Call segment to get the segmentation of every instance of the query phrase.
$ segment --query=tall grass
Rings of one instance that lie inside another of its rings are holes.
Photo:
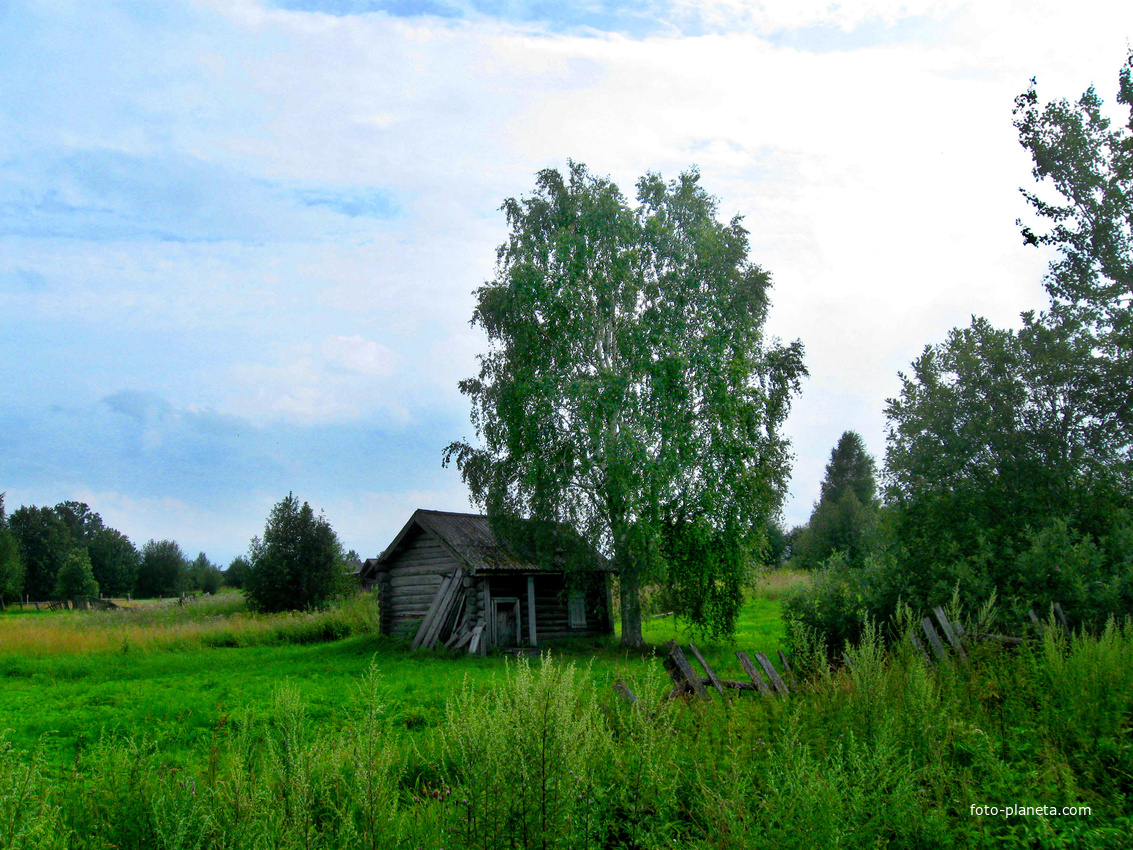
[[[0,846],[207,848],[603,848],[894,847],[1125,847],[1133,823],[1127,803],[1133,791],[1133,622],[1111,623],[1099,637],[1047,635],[1042,644],[1008,653],[991,645],[979,648],[970,664],[927,665],[917,654],[884,648],[875,628],[867,624],[862,643],[847,649],[853,670],[831,669],[823,655],[794,697],[661,701],[669,684],[656,662],[627,665],[621,672],[641,701],[631,705],[617,696],[601,676],[550,657],[517,663],[492,685],[469,681],[453,696],[434,734],[407,738],[390,719],[385,688],[375,668],[358,681],[349,715],[333,722],[314,720],[298,684],[282,684],[267,712],[239,712],[219,725],[196,759],[176,761],[143,736],[105,736],[52,777],[40,756],[0,746]],[[1090,806],[1089,815],[976,816],[971,806]]]
[[[240,594],[226,594],[191,603],[140,604],[115,610],[11,614],[0,616],[0,655],[59,656],[142,650],[188,649],[221,646],[248,646],[281,643],[308,643],[338,639],[354,634],[376,633],[378,629],[377,601],[372,595],[361,595],[322,611],[255,614],[248,611]]]

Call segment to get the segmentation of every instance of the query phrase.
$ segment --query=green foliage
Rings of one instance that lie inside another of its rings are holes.
[[[821,487],[821,494],[808,523],[796,533],[792,548],[791,566],[798,569],[815,569],[836,553],[842,553],[852,564],[861,565],[866,557],[881,550],[882,542],[874,460],[865,450],[864,442],[856,432],[846,431],[832,452]]]
[[[223,574],[223,584],[229,587],[240,589],[244,587],[251,567],[247,559],[242,556],[237,556],[230,563],[228,567]]]
[[[114,528],[102,527],[97,530],[86,544],[93,573],[105,597],[123,597],[134,592],[137,583],[140,566],[140,556],[129,538]]]
[[[179,750],[150,723],[143,734],[103,733],[55,766],[44,748],[25,753],[0,738],[0,847],[295,848],[448,848],[767,847],[1123,847],[1128,844],[1133,748],[1127,732],[1133,712],[1133,622],[1112,620],[1098,636],[1065,637],[1051,628],[1041,644],[1009,653],[976,644],[972,663],[929,666],[901,645],[887,650],[876,626],[866,626],[861,641],[844,648],[854,669],[833,670],[821,658],[790,700],[743,695],[729,702],[661,700],[672,685],[654,658],[625,667],[618,674],[641,700],[633,706],[612,691],[608,678],[546,656],[453,688],[443,710],[429,715],[424,732],[407,729],[395,690],[405,681],[423,682],[421,657],[404,664],[402,652],[361,658],[353,687],[336,687],[345,709],[328,712],[315,672],[342,651],[316,659],[288,658],[301,672],[281,683],[236,658],[256,689],[239,688],[240,707],[202,724],[189,717],[169,725],[194,743]],[[1005,805],[1089,807],[1089,814],[1003,814]],[[483,659],[468,659],[465,670],[481,671]],[[182,663],[182,653],[170,653],[167,668]],[[200,661],[184,662],[186,682]],[[996,804],[999,816],[973,811]],[[4,843],[13,827],[21,840]]]
[[[274,506],[265,527],[263,539],[254,539],[250,547],[250,567],[244,593],[254,610],[271,611],[320,608],[346,587],[347,573],[340,541],[324,515],[316,515],[306,502],[301,504],[291,493]]]
[[[68,554],[63,566],[59,570],[53,592],[53,597],[68,599],[79,597],[99,597],[99,586],[94,577],[89,557],[85,549],[75,549]]]
[[[24,567],[20,554],[18,542],[8,527],[3,501],[5,495],[0,492],[0,598],[12,599],[21,595],[24,584]]]
[[[658,600],[663,610],[675,612],[696,630],[713,638],[734,635],[737,615],[743,603],[744,588],[752,583],[754,557],[750,550],[757,548],[729,538],[703,521],[667,525],[662,532],[662,555],[668,570]]]
[[[944,344],[929,346],[902,380],[901,397],[888,401],[887,504],[892,510],[892,528],[909,576],[909,601],[926,607],[956,586],[969,600],[996,591],[1015,616],[1060,600],[1076,621],[1100,629],[1108,614],[1128,611],[1133,569],[1129,546],[1133,508],[1133,363],[1128,356],[1133,340],[1130,304],[1133,299],[1133,76],[1129,64],[1120,73],[1119,102],[1131,107],[1129,126],[1112,129],[1092,88],[1073,106],[1065,101],[1040,105],[1034,84],[1016,100],[1015,121],[1023,145],[1032,155],[1038,190],[1023,192],[1047,228],[1038,235],[1025,227],[1027,240],[1059,250],[1045,279],[1051,309],[1039,315],[1025,313],[1019,331],[996,329],[976,317],[968,328],[953,330]]]
[[[201,552],[194,561],[189,564],[187,572],[187,583],[189,588],[211,594],[217,593],[222,583],[223,575],[220,569],[209,561],[205,553]]]
[[[24,568],[24,592],[35,600],[47,600],[53,592],[57,575],[74,544],[67,526],[52,509],[22,506],[10,514],[8,526],[19,546],[20,558]]]
[[[8,850],[61,850],[68,847],[68,830],[61,816],[59,807],[44,791],[50,780],[42,747],[29,754],[17,752],[7,738],[7,733],[0,730],[0,846]]]
[[[820,500],[838,499],[846,490],[852,491],[859,502],[864,505],[874,504],[877,495],[875,460],[866,451],[864,442],[859,434],[853,431],[846,431],[841,436],[831,454],[831,458],[826,467],[824,480],[821,484]]]
[[[139,598],[177,597],[185,589],[188,565],[180,546],[173,540],[151,540],[142,547],[136,589],[136,593]]]
[[[801,343],[766,346],[762,331],[769,304],[770,275],[747,260],[748,238],[738,217],[725,225],[716,219],[717,205],[691,170],[668,184],[652,173],[638,181],[638,206],[633,209],[613,183],[572,162],[568,175],[542,170],[533,196],[503,202],[511,234],[499,250],[496,278],[479,289],[473,319],[491,340],[478,376],[461,382],[460,390],[472,399],[472,421],[483,448],[457,441],[446,447],[445,463],[455,460],[476,501],[498,525],[533,517],[549,534],[566,525],[611,555],[619,572],[623,642],[641,644],[640,589],[646,581],[662,581],[667,573],[663,542],[669,528],[705,523],[730,545],[750,541],[779,507],[789,475],[789,443],[779,432],[804,371]],[[683,570],[732,569],[735,558],[705,558]],[[694,616],[730,614],[718,599],[700,607]],[[715,575],[684,586],[710,588]]]
[[[604,825],[594,812],[598,804],[596,775],[609,748],[608,733],[591,688],[584,687],[572,665],[562,666],[545,657],[537,672],[523,658],[508,672],[504,685],[484,694],[467,684],[449,705],[444,732],[444,751],[452,768],[450,782],[461,789],[462,821],[459,830],[466,842],[480,835],[493,846],[589,847]]]
[[[1112,127],[1092,86],[1073,104],[1064,100],[1040,105],[1034,79],[1028,91],[1016,98],[1014,115],[1021,145],[1031,153],[1038,190],[1022,192],[1041,220],[1039,236],[1023,231],[1038,243],[1055,247],[1059,253],[1044,281],[1053,304],[1045,323],[1060,328],[1065,334],[1082,340],[1092,356],[1083,390],[1088,413],[1113,432],[1116,443],[1124,448],[1126,462],[1133,429],[1133,370],[1128,353],[1133,347],[1133,324],[1129,310],[1133,292],[1133,50],[1119,72],[1117,101],[1130,110],[1124,126]]]

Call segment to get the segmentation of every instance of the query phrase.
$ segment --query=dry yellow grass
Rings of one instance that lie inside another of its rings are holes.
[[[788,591],[796,587],[809,584],[811,576],[808,571],[781,569],[767,572],[760,577],[756,590],[756,596],[763,599],[772,600],[778,600]]]
[[[140,649],[192,648],[206,645],[266,643],[272,639],[325,628],[341,628],[348,633],[376,630],[376,610],[367,596],[352,600],[330,611],[311,613],[254,614],[244,610],[242,599],[233,593],[182,607],[174,603],[133,603],[112,611],[69,611],[42,613],[8,613],[0,617],[0,656],[21,654],[40,655],[88,654]]]

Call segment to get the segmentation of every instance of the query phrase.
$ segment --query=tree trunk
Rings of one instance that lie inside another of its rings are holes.
[[[628,647],[641,647],[644,643],[642,632],[642,625],[640,599],[640,578],[637,564],[629,557],[619,558],[620,566],[619,591],[621,614],[621,645]]]

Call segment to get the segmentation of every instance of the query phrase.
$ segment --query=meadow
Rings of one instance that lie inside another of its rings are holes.
[[[899,641],[888,648],[873,628],[849,653],[853,670],[832,667],[814,645],[792,647],[802,687],[791,699],[662,700],[670,684],[653,652],[627,653],[612,640],[564,646],[538,659],[450,658],[443,652],[413,652],[374,633],[374,610],[365,596],[316,614],[263,617],[249,614],[234,594],[192,606],[143,606],[120,612],[6,613],[0,617],[0,848],[29,847],[481,847],[1129,847],[1133,782],[1133,624],[1113,622],[1102,634],[1067,637],[1051,628],[1040,643],[1010,652],[990,643],[975,647],[973,662],[930,668]],[[747,600],[734,644],[706,642],[701,648],[723,676],[742,678],[732,648],[771,653],[781,647],[780,586],[767,585]],[[690,639],[669,617],[647,620],[647,640]],[[620,678],[642,699],[633,707],[612,691]],[[1003,816],[1006,806],[1032,806],[1026,813]]]

